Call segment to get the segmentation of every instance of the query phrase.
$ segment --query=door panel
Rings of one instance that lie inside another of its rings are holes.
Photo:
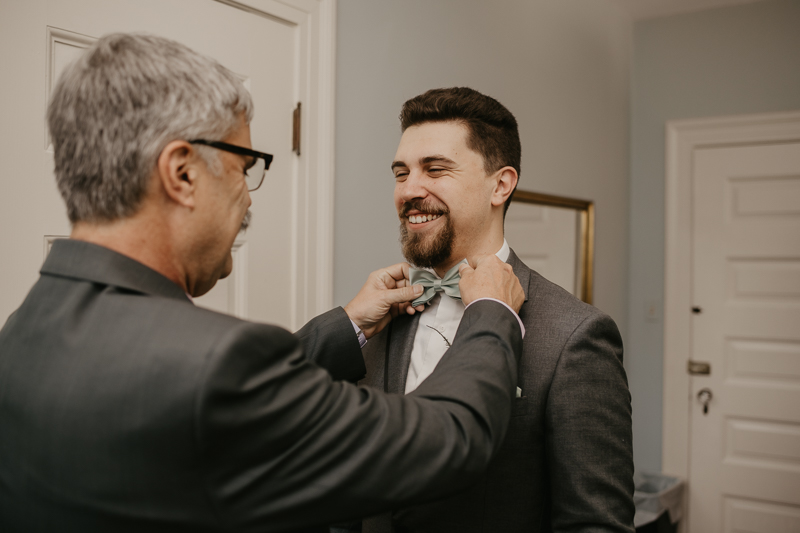
[[[753,533],[795,533],[800,530],[800,513],[795,507],[771,504],[766,502],[748,501],[735,498],[725,498],[724,508],[725,520],[725,531],[731,531]]]
[[[692,376],[689,526],[690,532],[795,531],[800,511],[800,195],[800,143],[700,149],[695,152],[693,172],[693,304],[702,310],[692,317],[692,359],[712,363],[710,376]],[[703,387],[714,393],[706,415],[697,397]],[[772,524],[751,529],[747,523]]]

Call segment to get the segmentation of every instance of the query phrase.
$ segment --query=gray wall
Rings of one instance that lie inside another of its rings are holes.
[[[397,242],[398,222],[392,199],[394,182],[390,167],[400,136],[397,117],[402,102],[430,88],[466,85],[497,98],[515,114],[520,125],[523,154],[520,188],[595,200],[597,211],[596,304],[616,319],[623,331],[627,323],[627,297],[629,70],[632,26],[629,17],[608,0],[569,2],[546,0],[497,0],[492,2],[461,0],[339,0],[338,9],[335,249],[335,304],[342,305],[354,296],[371,270],[402,260]]]
[[[637,468],[657,471],[661,469],[662,408],[663,320],[647,321],[643,313],[648,302],[663,303],[664,256],[664,176],[665,121],[676,119],[730,115],[800,109],[800,0],[764,2],[640,22],[634,28],[631,122],[630,248],[629,324],[628,328],[627,367],[634,408],[634,451]]]

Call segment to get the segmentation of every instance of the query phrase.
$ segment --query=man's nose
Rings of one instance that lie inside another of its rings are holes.
[[[398,183],[397,187],[398,187],[401,198],[405,201],[416,198],[425,198],[428,194],[424,174],[420,172],[411,171],[405,180]]]

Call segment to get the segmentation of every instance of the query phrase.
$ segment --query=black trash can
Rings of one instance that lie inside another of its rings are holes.
[[[634,523],[637,533],[676,533],[683,513],[683,498],[684,482],[678,478],[661,474],[640,472],[634,475],[635,489],[634,495],[635,511]]]

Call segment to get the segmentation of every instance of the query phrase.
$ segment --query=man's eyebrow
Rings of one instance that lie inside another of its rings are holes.
[[[404,162],[400,161],[394,161],[391,165],[391,169],[394,170],[398,167],[402,167],[407,168],[407,166]]]
[[[425,157],[420,160],[420,164],[424,165],[432,163],[442,163],[448,165],[456,165],[456,162],[451,159],[446,157],[442,155],[434,155]]]

